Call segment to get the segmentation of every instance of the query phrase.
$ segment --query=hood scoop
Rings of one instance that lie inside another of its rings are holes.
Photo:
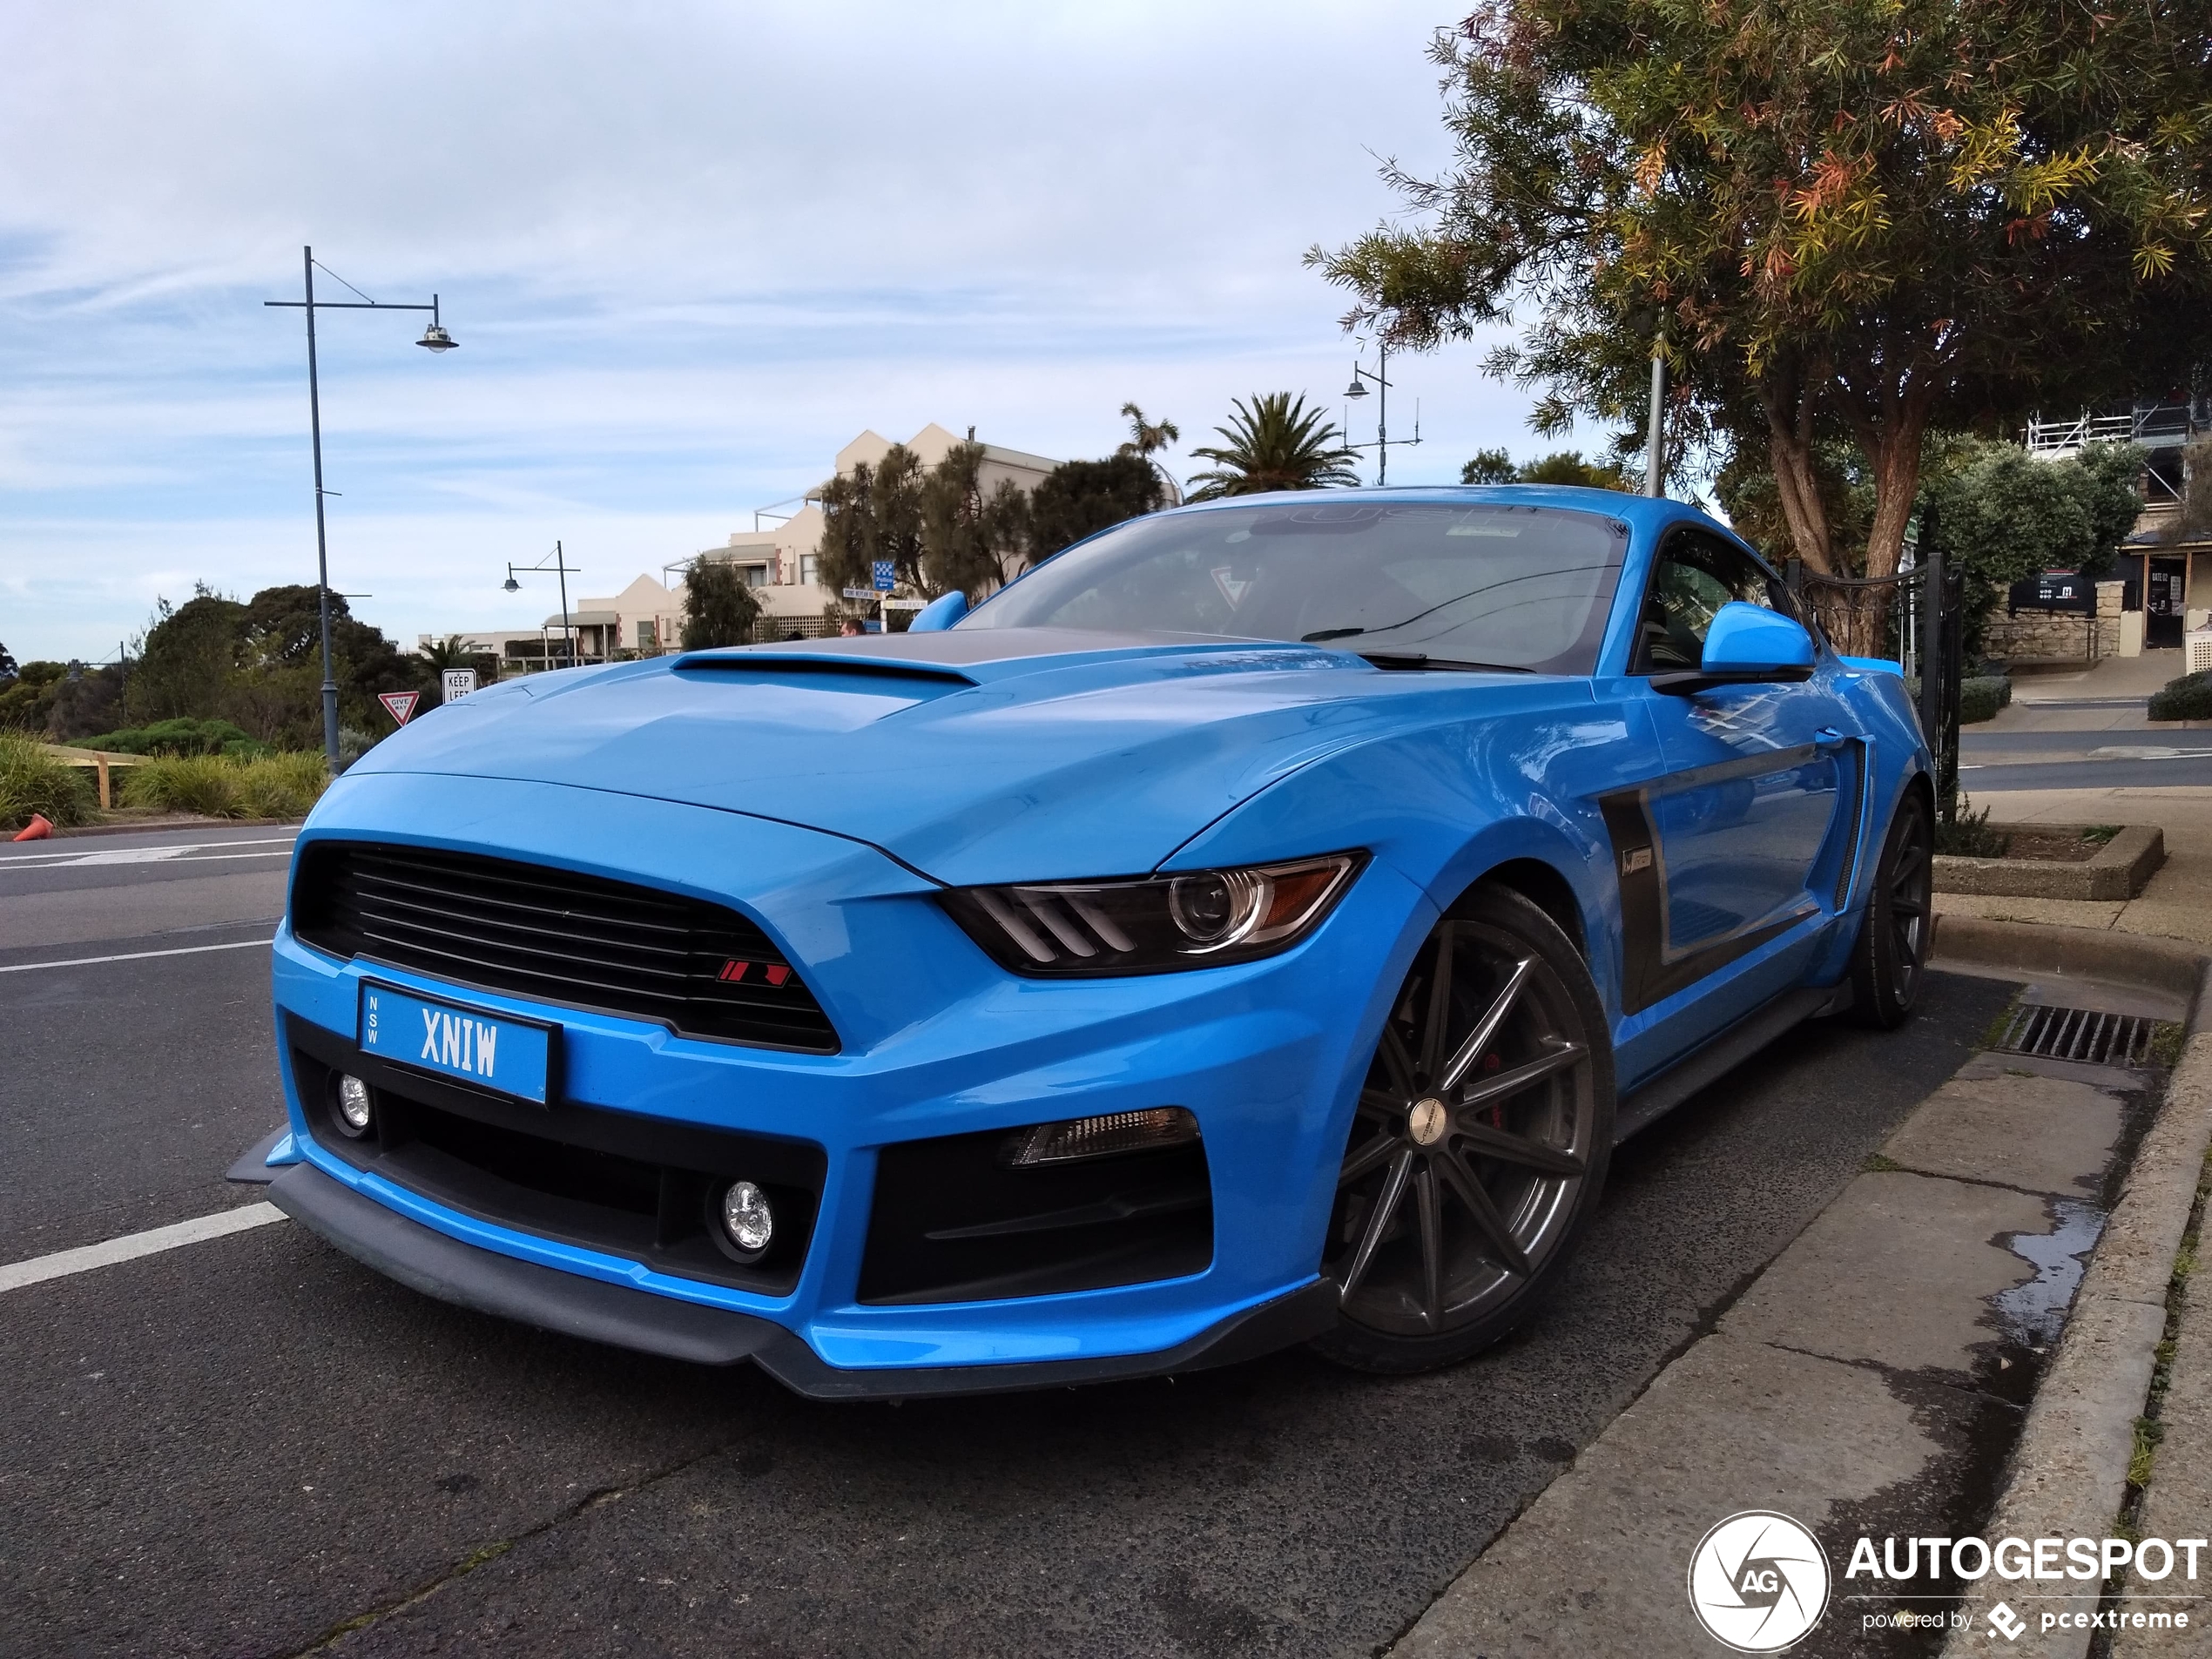
[[[671,671],[748,680],[820,680],[828,690],[837,682],[907,682],[906,693],[914,696],[915,681],[938,689],[921,692],[925,696],[971,687],[979,683],[969,675],[948,666],[871,657],[802,652],[778,652],[745,650],[740,653],[688,653],[675,660]]]

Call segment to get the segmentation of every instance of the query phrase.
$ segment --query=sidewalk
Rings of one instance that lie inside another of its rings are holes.
[[[1995,921],[2046,923],[2179,939],[2212,947],[2212,786],[2080,789],[2006,792],[1968,798],[1973,811],[1989,806],[1992,822],[2150,825],[2164,832],[2167,861],[2135,900],[2111,902],[1936,894],[1936,913]]]
[[[1707,1531],[1743,1511],[1778,1512],[1813,1531],[1828,1561],[1828,1610],[1794,1655],[1987,1653],[2081,1655],[2091,1635],[2042,1629],[2045,1615],[2110,1613],[2106,1585],[1887,1575],[1879,1552],[1929,1538],[2106,1535],[2119,1523],[2155,1358],[2172,1354],[2164,1442],[2138,1524],[2146,1535],[2205,1536],[2212,1525],[2212,1315],[2168,1350],[2165,1292],[2212,1123],[2212,1039],[2200,1035],[2190,1049],[2197,1072],[2154,1124],[2155,1073],[1981,1052],[1910,1116],[1851,1184],[1440,1597],[1392,1651],[1408,1659],[1506,1659],[1571,1652],[1689,1656],[1724,1651],[1694,1615],[1685,1586]],[[2172,1015],[2183,1006],[2173,988],[2195,959],[2166,945],[2134,948],[2162,959],[2164,991],[2022,974],[2024,1001]],[[2121,1654],[2212,1651],[2212,1553],[2186,1607],[2202,1614],[2173,1646],[2117,1649]]]

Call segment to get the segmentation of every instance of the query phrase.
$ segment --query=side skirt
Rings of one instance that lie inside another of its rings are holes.
[[[1848,977],[1836,986],[1807,988],[1784,994],[1622,1098],[1616,1109],[1615,1145],[1620,1144],[1691,1096],[1728,1073],[1806,1019],[1842,1012],[1851,1008],[1854,995]]]

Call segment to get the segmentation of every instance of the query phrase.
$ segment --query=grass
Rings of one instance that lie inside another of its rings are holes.
[[[64,827],[84,821],[93,811],[97,793],[89,775],[48,755],[37,741],[20,735],[0,733],[0,831],[10,833],[26,826],[34,813],[42,813],[55,826]]]
[[[2011,837],[1988,825],[1990,808],[1986,806],[1977,814],[1966,810],[1969,803],[1962,795],[1955,819],[1951,823],[1937,823],[1934,834],[1934,849],[1938,854],[1990,858],[2003,858],[2010,848]]]
[[[124,801],[130,806],[220,818],[293,818],[305,816],[327,784],[324,757],[314,752],[293,752],[244,759],[216,755],[156,758],[129,770],[124,779]]]

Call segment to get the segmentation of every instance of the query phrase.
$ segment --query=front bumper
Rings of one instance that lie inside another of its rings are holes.
[[[1326,1331],[1338,1318],[1335,1286],[1319,1281],[1228,1318],[1173,1348],[1145,1354],[1007,1365],[977,1365],[859,1371],[828,1366],[796,1335],[774,1321],[577,1277],[464,1244],[405,1217],[305,1164],[293,1166],[269,1185],[270,1202],[345,1251],[388,1276],[439,1299],[579,1338],[708,1366],[727,1366],[751,1360],[795,1392],[819,1399],[902,1399],[1063,1386],[1193,1371],[1258,1357]]]
[[[761,923],[806,976],[843,1038],[836,1055],[795,1054],[687,1038],[644,1022],[569,1009],[322,954],[280,932],[274,987],[294,1150],[307,1169],[284,1176],[272,1198],[362,1259],[428,1292],[559,1330],[718,1364],[752,1358],[800,1392],[826,1398],[1006,1389],[1194,1368],[1301,1340],[1333,1319],[1332,1293],[1314,1278],[1359,1073],[1403,961],[1426,926],[1419,894],[1386,867],[1372,866],[1316,936],[1285,956],[1234,968],[1124,981],[1022,981],[997,968],[941,911],[927,882],[853,842],[736,814],[517,782],[378,776],[334,790],[303,836],[365,836],[493,853],[733,901]],[[779,1141],[817,1160],[819,1187],[804,1257],[772,1282],[693,1271],[653,1251],[614,1249],[551,1226],[515,1226],[406,1175],[339,1156],[310,1132],[301,1053],[339,1060],[350,1045],[362,976],[561,1025],[564,1104],[652,1138],[691,1132]],[[1197,1115],[1211,1191],[1212,1250],[1202,1270],[1055,1293],[953,1301],[865,1297],[864,1266],[885,1148],[1168,1103]],[[393,833],[402,823],[466,824],[466,841]],[[748,874],[701,884],[705,870]]]

